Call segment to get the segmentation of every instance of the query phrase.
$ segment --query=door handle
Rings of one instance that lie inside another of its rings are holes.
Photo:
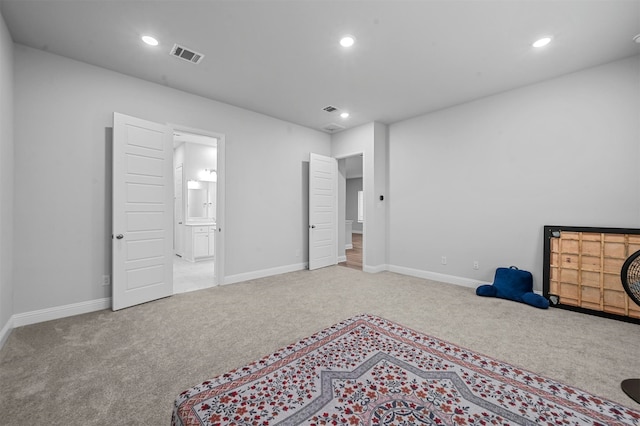
[[[124,235],[123,237],[123,234],[118,234],[117,236],[116,234],[116,239],[123,239]]]
[[[317,227],[315,225],[311,225],[311,226],[309,227],[313,229]]]

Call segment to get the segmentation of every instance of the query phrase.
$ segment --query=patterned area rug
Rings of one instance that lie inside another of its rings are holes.
[[[640,412],[624,407],[582,391],[420,333],[375,316],[360,315],[337,324],[246,366],[200,384],[180,394],[175,402],[171,425],[439,425],[640,425]]]

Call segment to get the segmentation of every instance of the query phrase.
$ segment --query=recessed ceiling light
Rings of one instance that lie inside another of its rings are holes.
[[[532,44],[532,46],[537,48],[542,47],[548,45],[551,41],[551,37],[544,37],[539,39]]]
[[[353,46],[355,42],[355,38],[354,37],[350,35],[346,35],[340,39],[340,45],[344,47],[349,47]]]
[[[350,114],[347,112],[342,112],[340,115],[340,117],[344,119],[348,118]]]
[[[141,37],[141,39],[147,44],[152,46],[156,46],[159,44],[158,40],[151,36],[146,35]]]

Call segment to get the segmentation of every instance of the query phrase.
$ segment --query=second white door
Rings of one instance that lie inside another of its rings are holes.
[[[311,270],[337,264],[337,233],[338,211],[337,207],[338,195],[337,185],[338,177],[337,160],[333,158],[311,153],[310,157],[309,180],[309,269]]]

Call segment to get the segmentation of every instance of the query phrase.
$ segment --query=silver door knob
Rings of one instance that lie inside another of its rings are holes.
[[[118,234],[117,236],[116,234],[116,239],[123,239],[124,235],[123,237],[123,234]]]

